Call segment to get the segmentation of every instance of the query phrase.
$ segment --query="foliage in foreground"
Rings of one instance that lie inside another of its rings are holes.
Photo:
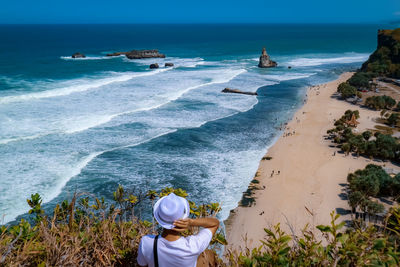
[[[36,222],[32,225],[23,219],[19,224],[10,227],[2,226],[0,232],[0,266],[137,266],[136,261],[138,244],[141,236],[155,231],[154,224],[140,220],[131,212],[140,199],[126,193],[120,186],[114,194],[114,203],[109,205],[101,199],[95,199],[91,203],[88,198],[74,197],[71,202],[64,201],[63,204],[57,206],[52,217],[47,217],[41,207],[41,197],[35,193],[28,202]],[[362,266],[398,266],[400,253],[398,245],[400,228],[400,208],[391,209],[385,228],[370,226],[363,228],[345,228],[345,222],[338,223],[339,215],[331,213],[332,220],[330,225],[320,225],[315,229],[305,226],[301,236],[293,236],[282,231],[279,224],[270,229],[264,229],[266,237],[262,241],[262,246],[252,249],[245,248],[241,251],[228,251],[225,260],[216,258],[215,245],[210,245],[213,266]],[[191,217],[206,216],[214,216],[221,209],[217,203],[197,206],[191,201]],[[186,197],[186,192],[180,189],[167,188],[159,192],[149,191],[147,197],[152,201],[171,192]],[[220,232],[213,240],[213,244],[227,244]],[[192,234],[195,229],[187,234]]]
[[[156,233],[157,229],[153,223],[140,220],[135,216],[134,210],[141,199],[126,192],[120,185],[114,195],[114,202],[110,204],[106,203],[103,198],[96,198],[92,201],[87,197],[74,196],[71,202],[65,201],[55,207],[52,217],[47,217],[41,206],[41,197],[36,193],[27,201],[31,208],[29,213],[33,215],[35,223],[31,225],[28,221],[22,219],[19,224],[8,227],[0,226],[0,266],[136,266],[137,249],[141,237],[146,234]],[[197,206],[189,200],[192,217],[215,216],[221,208],[218,203],[205,204]],[[164,196],[172,192],[183,197],[187,196],[186,191],[179,189],[165,188],[161,192],[149,191],[145,197],[153,202],[156,198]],[[217,243],[226,244],[224,237],[220,232],[213,238],[212,245]],[[193,233],[197,229],[193,229],[185,235]]]
[[[289,235],[282,230],[279,224],[272,229],[264,229],[266,237],[262,242],[261,246],[251,250],[247,249],[239,253],[230,251],[229,256],[231,266],[332,266],[399,266],[399,258],[400,254],[398,243],[400,235],[391,229],[399,230],[400,210],[395,208],[390,220],[392,224],[388,224],[388,228],[382,231],[378,231],[374,226],[369,226],[365,228],[350,228],[344,230],[345,222],[338,223],[339,215],[331,214],[331,225],[317,225],[318,231],[323,235],[322,240],[316,237],[315,231],[311,231],[308,226],[304,228],[300,237]]]

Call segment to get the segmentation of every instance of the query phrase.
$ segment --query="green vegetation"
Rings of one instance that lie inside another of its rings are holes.
[[[262,242],[261,246],[252,250],[246,250],[240,253],[230,252],[230,266],[322,266],[398,266],[400,253],[398,247],[400,212],[398,208],[391,210],[388,222],[387,227],[380,231],[374,226],[369,226],[362,228],[350,228],[344,230],[345,222],[338,223],[339,215],[331,214],[331,225],[320,225],[316,227],[323,237],[322,241],[317,238],[315,233],[307,225],[302,232],[302,236],[292,236],[282,231],[279,224],[272,229],[264,229],[267,236]]]
[[[397,126],[400,121],[400,117],[398,113],[392,113],[387,119],[387,123],[391,126]]]
[[[370,82],[375,76],[375,74],[370,72],[357,72],[346,82],[350,85],[357,88],[369,89],[371,86]]]
[[[127,192],[120,186],[113,195],[115,200],[110,204],[105,202],[103,198],[96,198],[92,201],[87,197],[75,195],[71,201],[64,201],[54,209],[54,213],[50,218],[45,214],[41,206],[41,198],[37,193],[27,202],[31,207],[30,213],[34,216],[34,225],[22,219],[17,225],[0,227],[0,266],[136,266],[137,249],[141,236],[156,231],[155,225],[151,222],[139,220],[135,215],[134,210],[141,201],[153,201],[172,192],[187,198],[187,193],[180,189],[166,188],[160,192],[150,191],[144,196],[135,196]],[[398,243],[400,236],[400,208],[393,208],[389,214],[384,228],[372,226],[344,228],[345,222],[338,223],[339,215],[331,213],[332,220],[330,225],[318,225],[315,229],[322,234],[322,239],[307,225],[300,236],[293,236],[282,231],[279,224],[270,229],[264,228],[265,235],[261,246],[251,250],[246,248],[241,251],[228,251],[227,259],[224,263],[216,254],[216,244],[227,244],[221,232],[214,237],[210,248],[207,252],[207,258],[219,266],[354,266],[372,265],[398,266],[400,254]],[[205,204],[197,206],[190,201],[191,217],[214,216],[221,210],[218,203]],[[352,182],[359,176],[370,174],[355,173]],[[194,229],[183,234],[188,235],[193,233]],[[383,175],[377,169],[377,175]],[[359,186],[363,191],[365,187]]]
[[[395,78],[400,78],[400,28],[393,30],[382,30],[378,31],[378,45],[377,49],[362,66],[362,72],[368,72],[375,73],[375,75],[383,76],[387,76]]]
[[[395,138],[390,135],[383,134],[376,132],[373,140],[371,140],[372,134],[369,130],[360,134],[353,133],[352,129],[348,123],[350,116],[350,119],[353,113],[358,119],[359,115],[357,110],[355,111],[347,110],[341,118],[335,122],[335,128],[331,129],[327,131],[333,141],[340,145],[342,151],[347,154],[351,152],[373,158],[378,158],[386,160],[392,160],[398,162],[400,161],[400,145],[396,138]]]
[[[357,89],[349,84],[350,83],[344,82],[339,85],[337,91],[341,94],[341,98],[344,99],[348,99],[346,98],[352,97],[356,95],[358,95]]]
[[[396,104],[396,100],[389,96],[384,95],[382,96],[372,96],[367,98],[365,102],[365,105],[370,108],[377,110],[385,109],[389,109],[393,108]]]
[[[153,223],[140,220],[136,217],[135,209],[139,203],[148,201],[153,202],[157,198],[173,192],[178,196],[186,197],[187,193],[181,189],[164,188],[161,192],[149,191],[146,195],[136,196],[127,192],[120,185],[113,195],[114,199],[113,203],[106,203],[103,198],[96,198],[92,200],[82,195],[75,194],[70,202],[66,200],[56,206],[51,216],[46,215],[41,206],[42,201],[39,194],[35,194],[27,201],[32,210],[28,212],[34,216],[33,225],[23,219],[16,225],[8,226],[0,226],[0,266],[137,266],[136,261],[138,246],[141,236],[151,233],[155,233],[156,229]],[[219,211],[221,206],[217,203],[205,204],[197,206],[194,202],[189,201],[192,217],[209,216],[215,216]],[[212,239],[212,244],[226,244],[224,237],[220,232]],[[183,234],[191,234],[194,230]]]

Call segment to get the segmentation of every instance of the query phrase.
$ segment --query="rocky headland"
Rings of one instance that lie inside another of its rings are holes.
[[[400,78],[400,28],[392,30],[378,30],[378,42],[376,51],[370,55],[369,59],[363,64],[361,70],[364,72],[376,73],[382,76],[386,76],[394,78]]]
[[[266,68],[275,67],[278,65],[277,62],[270,60],[270,56],[267,53],[265,48],[263,48],[262,53],[262,54],[259,59],[259,62],[258,67],[262,68]]]

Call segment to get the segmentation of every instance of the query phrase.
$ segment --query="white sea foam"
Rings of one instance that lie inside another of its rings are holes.
[[[68,86],[60,88],[38,92],[21,95],[7,96],[0,98],[0,104],[6,104],[14,102],[27,101],[37,99],[56,97],[69,95],[74,93],[81,92],[107,85],[112,83],[121,82],[127,81],[134,78],[139,77],[154,75],[161,72],[167,71],[169,69],[161,69],[152,71],[142,72],[115,73],[108,77],[100,79],[79,79],[70,81]]]
[[[316,74],[317,73],[288,73],[284,74],[273,74],[265,75],[266,78],[275,81],[284,81],[297,79],[306,78]]]
[[[196,66],[204,64],[204,59],[199,57],[191,58],[180,58],[174,57],[158,58],[136,59],[129,59],[125,57],[123,60],[130,63],[134,63],[138,65],[148,66],[149,65],[153,63],[157,63],[162,67],[165,63],[170,62],[174,64],[173,68],[180,67],[194,68]]]
[[[160,96],[166,100],[158,104],[148,107],[140,108],[109,115],[101,116],[88,117],[81,119],[74,118],[75,125],[67,124],[68,129],[64,131],[67,134],[71,134],[82,131],[87,130],[91,128],[96,127],[109,122],[113,119],[120,116],[159,108],[171,102],[176,100],[185,94],[192,90],[206,86],[214,84],[226,83],[233,79],[239,75],[247,71],[244,69],[237,70],[232,70],[228,73],[224,72],[224,76],[215,78],[210,82],[204,83],[186,88],[172,93],[167,93]]]
[[[317,66],[326,64],[343,63],[349,63],[362,62],[368,59],[368,55],[366,54],[348,54],[350,55],[343,54],[345,55],[334,57],[302,57],[291,60],[287,63],[288,65],[297,67],[306,66],[306,67],[311,66]]]
[[[45,136],[46,135],[51,134],[50,133],[43,135],[39,134],[35,135],[27,136],[13,138],[1,139],[0,141],[0,145],[9,144],[7,143],[22,141],[26,140],[30,140]]]

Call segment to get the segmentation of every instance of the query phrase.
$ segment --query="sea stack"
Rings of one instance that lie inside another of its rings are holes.
[[[270,56],[267,53],[265,47],[264,47],[262,51],[262,55],[260,56],[259,61],[258,67],[263,68],[277,67],[277,63],[274,61],[270,60]]]

